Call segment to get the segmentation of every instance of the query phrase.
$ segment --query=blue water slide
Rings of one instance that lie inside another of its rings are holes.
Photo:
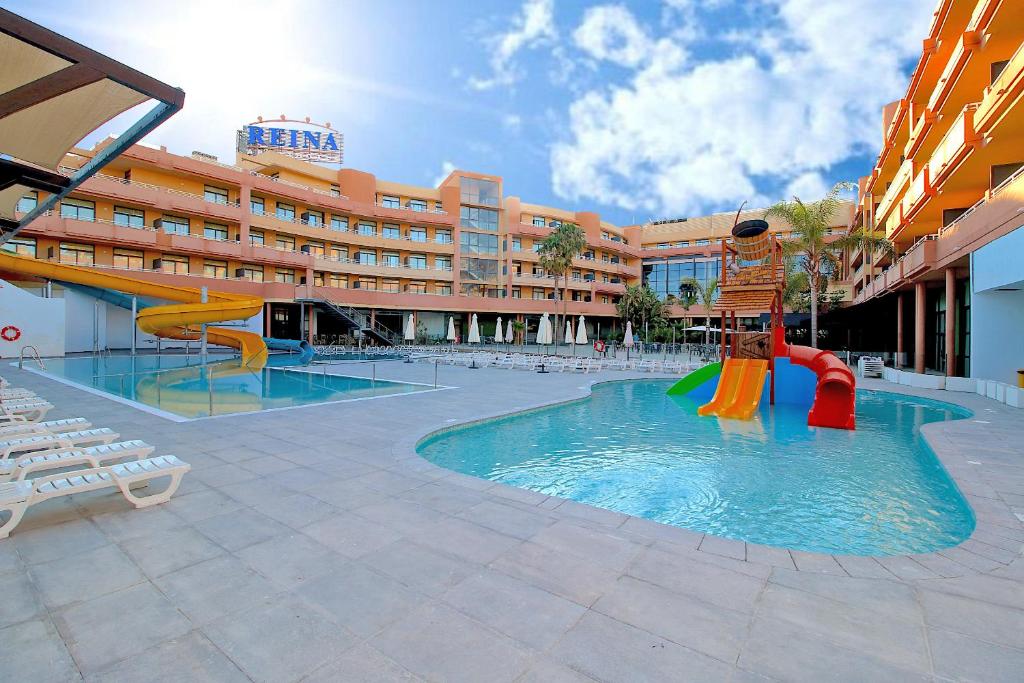
[[[300,354],[299,361],[307,363],[314,357],[315,352],[312,346],[305,340],[299,340],[283,339],[264,337],[264,341],[269,349],[274,350],[282,350]]]

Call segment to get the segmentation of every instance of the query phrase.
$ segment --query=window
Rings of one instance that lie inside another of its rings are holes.
[[[322,272],[314,272],[313,279],[313,285],[321,287],[325,285],[325,274]]]
[[[382,196],[381,201],[381,206],[385,208],[401,208],[401,203],[399,197],[391,196]]]
[[[340,197],[341,195],[340,186],[332,184],[330,190],[330,195],[334,197]]]
[[[382,256],[382,265],[393,267],[397,267],[401,265],[400,257],[398,253],[385,252]]]
[[[321,257],[325,255],[325,247],[322,242],[312,241],[308,241],[305,246],[306,248],[306,252],[312,255]]]
[[[382,227],[382,237],[389,239],[401,239],[401,234],[399,226],[394,224],[384,224]]]
[[[358,252],[358,263],[366,265],[376,265],[377,261],[377,255],[375,251],[364,251],[362,250]]]
[[[410,199],[408,204],[408,208],[414,211],[421,212],[427,211],[427,202],[423,200],[417,199]]]
[[[256,265],[244,265],[241,270],[241,278],[252,282],[257,282],[261,283],[264,282],[264,270],[262,266]]]
[[[595,255],[593,251],[587,251],[582,254],[582,258],[585,260],[593,260],[595,259]]]
[[[142,269],[144,266],[144,255],[142,251],[119,248],[113,249],[113,266],[118,268],[131,269]]]
[[[608,295],[607,297],[606,295],[601,297],[601,302],[604,304],[608,304],[609,302]]]
[[[113,213],[113,221],[115,225],[134,227],[145,227],[145,221],[144,212],[141,210],[117,206],[115,206]]]
[[[446,283],[434,284],[434,293],[438,295],[450,296],[452,293],[452,288],[451,284]]]
[[[460,209],[460,225],[464,227],[480,229],[484,230],[497,231],[498,227],[498,211],[491,209],[484,209],[475,207],[463,206]]]
[[[164,232],[169,234],[188,235],[190,231],[189,220],[190,219],[170,216],[163,216],[160,220],[161,226]]]
[[[512,290],[512,298],[517,299],[523,298],[522,297],[522,293],[521,288],[517,287],[513,287]]]
[[[16,206],[15,211],[21,213],[27,213],[35,209],[38,204],[38,191],[32,191],[19,199]]]
[[[408,267],[416,269],[427,269],[427,257],[424,255],[415,254],[409,256],[408,261]]]
[[[381,291],[392,293],[400,293],[400,280],[383,280],[382,285]]]
[[[474,254],[497,254],[498,250],[498,239],[497,235],[489,235],[483,234],[462,232],[460,235],[460,247],[463,252]]]
[[[363,289],[376,290],[376,278],[368,277],[360,277],[357,281],[357,287]]]
[[[497,281],[499,262],[494,259],[486,259],[467,257],[460,258],[460,278],[463,282],[486,281]]]
[[[210,278],[227,278],[227,261],[211,260],[204,260],[203,276]]]
[[[609,260],[609,255],[606,253],[602,253],[602,261],[606,263],[608,263],[610,259]]]
[[[407,288],[407,292],[411,293],[420,294],[426,294],[426,282],[410,282]]]
[[[61,201],[61,209],[60,214],[62,218],[67,218],[86,221],[95,221],[95,203],[90,201],[66,198]]]
[[[262,246],[265,242],[265,237],[263,231],[254,230],[250,229],[249,236],[249,241],[251,245],[258,245]]]
[[[275,281],[279,283],[291,284],[295,284],[295,272],[293,269],[281,268],[277,268],[275,274]]]
[[[991,189],[997,188],[1024,166],[1024,163],[1018,162],[1006,164],[994,165],[991,168]]]
[[[465,203],[485,205],[486,206],[498,206],[498,183],[488,180],[473,178],[462,177],[460,180],[460,193],[461,201]]]
[[[169,254],[163,254],[160,259],[160,270],[165,273],[180,275],[185,275],[189,274],[189,257]]]
[[[1009,62],[1009,60],[1002,60],[1000,61],[992,62],[990,66],[990,85],[993,85],[1002,73]]]
[[[330,229],[335,231],[346,232],[348,231],[349,227],[348,219],[346,217],[334,216],[332,214],[330,221]]]
[[[60,244],[60,255],[59,259],[61,263],[76,265],[90,266],[94,265],[94,246],[89,244],[62,242]]]
[[[1,246],[5,250],[20,255],[35,258],[37,251],[36,242],[35,238],[29,237],[13,237]]]
[[[328,279],[328,286],[338,288],[348,288],[348,280],[347,276],[335,273],[330,273]]]
[[[699,239],[695,241],[695,245],[698,246],[708,246],[711,242],[707,239]]]
[[[343,261],[348,261],[348,248],[346,247],[332,246],[330,250],[331,258],[336,260]]]
[[[435,237],[435,242],[442,244],[448,244],[452,243],[452,234],[450,230],[444,229],[437,229]]]
[[[522,250],[521,238],[515,236],[512,240],[512,250],[517,252]]]
[[[540,300],[547,299],[548,297],[543,289],[537,288],[533,288],[532,293],[532,298],[536,300]]]
[[[228,204],[228,190],[211,186],[204,186],[204,199],[208,201],[220,204]]]
[[[276,239],[275,245],[278,250],[295,251],[295,239],[292,237],[279,235]]]
[[[359,222],[357,231],[359,235],[363,235],[372,236],[376,235],[376,224],[367,222]]]
[[[546,227],[546,221],[544,217],[538,216],[534,216],[532,220],[532,225],[539,227]]]
[[[295,206],[278,202],[276,205],[276,217],[282,220],[292,222],[295,218]]]
[[[411,241],[416,242],[427,242],[427,232],[425,228],[419,227],[411,227],[409,233],[409,237]]]
[[[265,211],[265,199],[258,197],[251,197],[250,202],[250,212],[255,215],[264,215]]]
[[[434,260],[436,270],[440,270],[449,271],[452,269],[452,257],[445,255],[437,255]]]
[[[535,253],[539,253],[541,249],[542,245],[542,241],[535,241],[532,243],[531,250]]]
[[[204,232],[203,234],[206,239],[221,240],[228,240],[228,230],[227,226],[208,223],[204,225]]]
[[[305,215],[305,221],[308,225],[316,227],[324,225],[324,215],[322,212],[314,211],[307,211]]]
[[[548,223],[548,227],[554,228],[558,228],[561,227],[562,223],[560,220],[555,219],[551,219]]]

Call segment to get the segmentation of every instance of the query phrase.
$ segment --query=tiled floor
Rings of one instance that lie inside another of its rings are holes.
[[[457,387],[450,391],[177,424],[5,365],[1,374],[50,398],[59,408],[54,417],[80,415],[179,456],[194,466],[176,497],[165,506],[132,511],[118,495],[101,492],[50,502],[32,510],[0,550],[0,680],[75,680],[445,681],[888,680],[1020,680],[1024,659],[1024,438],[1021,413],[974,395],[928,394],[973,408],[973,420],[926,425],[924,432],[975,508],[979,526],[970,541],[937,554],[879,559],[814,555],[717,538],[448,472],[421,460],[412,449],[418,437],[446,425],[585,394],[591,382],[625,374],[575,375],[441,367],[440,382]],[[377,377],[432,382],[432,366],[378,364]]]

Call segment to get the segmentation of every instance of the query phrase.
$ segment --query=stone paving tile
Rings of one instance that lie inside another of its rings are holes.
[[[556,663],[546,657],[539,657],[533,661],[528,671],[518,679],[516,683],[592,683],[595,679],[561,664]]]
[[[3,645],[0,649],[0,672],[5,681],[47,681],[60,682],[81,680],[81,676],[60,635],[49,620],[36,619],[31,621],[25,621],[0,629],[0,641]]]
[[[627,571],[629,575],[678,593],[695,597],[710,603],[738,611],[751,612],[757,597],[764,587],[764,580],[723,569],[717,566],[694,560],[686,560],[656,548],[651,548],[642,553]]]
[[[780,569],[773,571],[770,580],[773,585],[791,588],[856,607],[875,611],[879,614],[919,622],[921,615],[914,587],[897,581],[890,575],[888,580],[877,580],[858,578],[835,578],[811,572],[788,571]]]
[[[607,531],[584,527],[570,521],[560,521],[542,529],[531,538],[532,542],[565,552],[570,552],[584,558],[591,558],[610,569],[623,571],[647,546],[637,544],[611,530]]]
[[[955,595],[950,595],[929,590],[921,590],[919,594],[927,625],[932,627],[953,631],[993,643],[1024,649],[1024,611]]]
[[[52,526],[24,529],[24,524],[19,525],[17,531],[9,539],[24,561],[29,564],[41,563],[79,554],[95,549],[111,542],[90,520],[76,519]]]
[[[530,538],[546,527],[554,523],[557,519],[547,512],[539,509],[528,511],[512,505],[499,502],[486,501],[461,512],[458,516],[506,535],[520,538],[525,540]]]
[[[283,486],[275,482],[273,477],[261,477],[255,479],[219,487],[219,491],[240,502],[247,506],[258,507],[264,500],[281,497],[293,493],[292,489]]]
[[[246,547],[292,531],[290,528],[251,508],[238,510],[196,522],[193,527],[208,538],[222,547],[232,551],[239,550]]]
[[[141,681],[213,681],[228,683],[241,683],[251,680],[204,636],[198,632],[194,631],[184,636],[169,640],[141,653],[129,657],[104,670],[88,676],[86,680],[90,683],[137,683]]]
[[[249,546],[235,553],[246,565],[285,589],[292,589],[331,571],[335,567],[344,565],[348,560],[330,548],[301,533],[291,533]]]
[[[191,523],[237,510],[245,506],[242,503],[216,490],[207,488],[187,495],[177,495],[161,507],[172,512],[186,522]]]
[[[349,558],[356,559],[381,548],[401,538],[402,534],[383,525],[349,513],[341,513],[301,528],[303,533]]]
[[[156,577],[219,555],[224,552],[220,547],[191,527],[183,527],[179,529],[161,532],[124,542],[121,547],[150,578]]]
[[[928,636],[931,646],[936,676],[954,680],[995,681],[1009,681],[1020,680],[1024,665],[1024,650],[1010,648],[979,640],[957,633],[936,629],[928,629]]]
[[[36,593],[28,576],[23,574],[15,573],[0,575],[0,609],[0,628],[32,619],[44,611],[42,602]]]
[[[418,543],[438,552],[480,564],[488,564],[512,548],[522,543],[521,539],[504,535],[463,519],[446,517],[430,526],[420,530],[415,537]]]
[[[206,626],[202,630],[209,639],[254,681],[280,682],[295,681],[314,671],[355,645],[358,640],[347,629],[321,615],[295,596],[285,594],[266,604],[225,617]]]
[[[226,463],[221,465],[198,469],[190,472],[189,476],[198,480],[202,483],[215,488],[254,479],[258,476],[252,472],[234,464]]]
[[[749,543],[746,546],[746,559],[748,562],[787,569],[796,569],[795,564],[788,550],[781,548]]]
[[[428,604],[418,609],[371,640],[370,644],[407,669],[427,679],[456,682],[495,681],[513,681],[525,672],[531,660],[531,653],[517,645],[512,639],[484,628],[477,622],[444,605]]]
[[[253,571],[247,569],[236,557],[221,556],[160,576],[154,580],[155,585],[196,625],[202,625],[226,615],[266,602],[281,590]]]
[[[479,569],[478,565],[441,554],[423,546],[407,541],[399,541],[383,547],[362,557],[362,561],[379,571],[418,591],[434,596],[442,593],[474,573]]]
[[[447,515],[420,504],[393,498],[385,501],[355,508],[353,512],[361,517],[378,523],[394,530],[403,535],[418,537],[421,532],[448,518]]]
[[[363,644],[354,647],[336,660],[325,665],[303,679],[303,683],[335,683],[342,681],[349,683],[408,683],[424,680],[405,669],[369,645]]]
[[[85,600],[90,600],[144,582],[146,578],[136,565],[121,549],[114,545],[107,545],[88,552],[32,566],[30,573],[41,598],[50,610]],[[9,604],[19,602],[19,595],[0,587],[0,594],[6,596],[0,603],[0,616]]]
[[[547,591],[566,598],[584,606],[589,606],[614,585],[619,573],[592,562],[533,543],[526,542],[516,546],[491,563],[491,567],[510,575],[519,578]]]
[[[133,508],[94,516],[90,519],[112,540],[117,542],[174,528],[180,526],[181,520],[170,510],[163,506],[155,506],[137,510]]]

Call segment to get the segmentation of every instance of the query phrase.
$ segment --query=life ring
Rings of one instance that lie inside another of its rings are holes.
[[[593,346],[594,350],[600,353],[604,352],[606,347],[605,342],[601,341],[594,341]]]
[[[21,330],[17,327],[12,325],[8,325],[0,329],[0,338],[6,341],[11,342],[17,341],[21,336]]]

